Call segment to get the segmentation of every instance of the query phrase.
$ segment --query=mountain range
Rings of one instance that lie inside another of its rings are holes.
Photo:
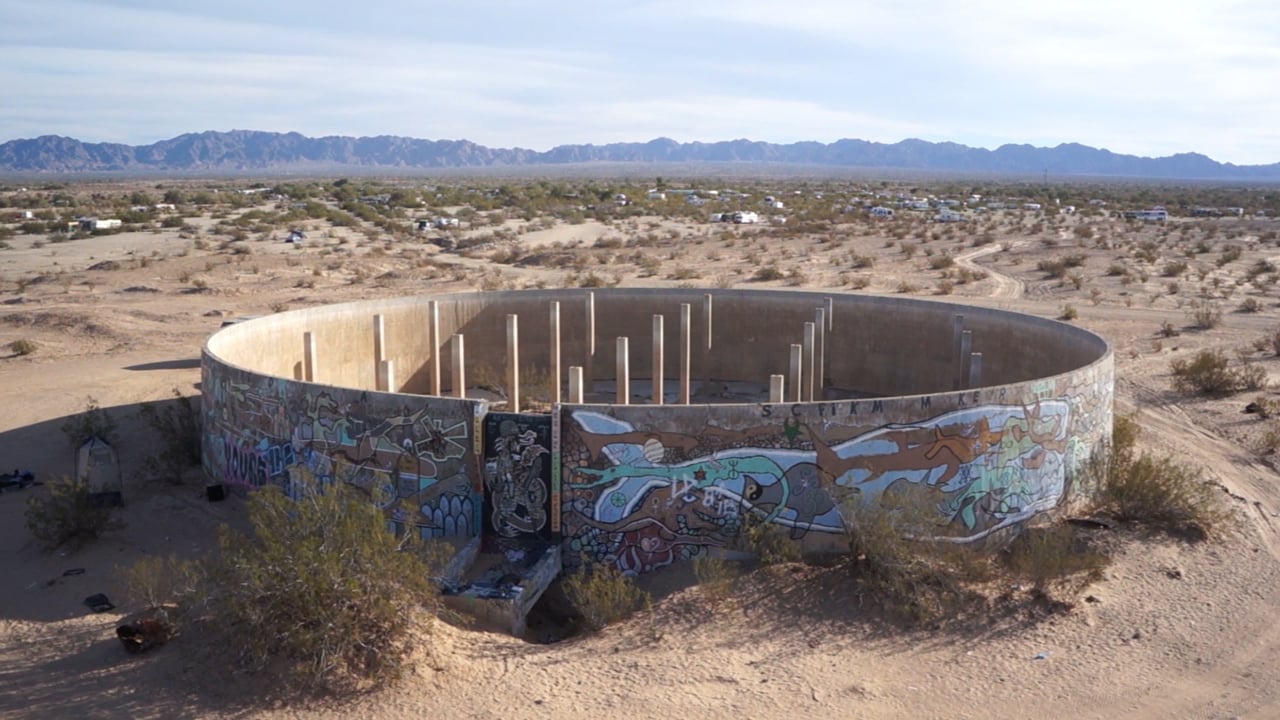
[[[766,164],[980,174],[988,173],[1094,177],[1265,181],[1280,180],[1280,164],[1250,165],[1223,164],[1195,152],[1155,158],[1127,155],[1074,143],[1049,148],[1010,144],[991,150],[954,143],[909,139],[890,144],[845,138],[832,143],[804,142],[781,144],[744,140],[681,143],[664,137],[640,143],[560,145],[544,152],[519,148],[491,148],[464,140],[430,140],[391,136],[361,137],[331,136],[312,138],[295,132],[234,131],[190,133],[147,145],[84,142],[72,138],[52,135],[0,143],[0,173],[127,173],[276,172],[352,168],[368,171],[461,168],[531,168],[596,163]]]

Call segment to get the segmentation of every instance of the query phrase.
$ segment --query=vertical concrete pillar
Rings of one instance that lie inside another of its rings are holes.
[[[594,292],[588,292],[586,299],[586,313],[585,334],[584,373],[585,389],[589,389],[594,380],[594,361],[596,338]]]
[[[437,395],[442,394],[441,381],[441,364],[440,360],[441,342],[439,323],[439,314],[438,301],[432,299],[428,304],[428,341],[430,350],[429,383],[428,394]]]
[[[980,387],[982,382],[982,352],[974,352],[970,354],[969,377],[969,388],[973,388]]]
[[[465,374],[464,335],[455,333],[452,337],[452,374],[453,396],[459,398],[465,398],[466,385]]]
[[[802,401],[812,401],[814,397],[814,384],[813,375],[815,363],[814,357],[816,328],[814,323],[807,321],[804,325],[803,339],[802,380],[803,385],[802,396]]]
[[[770,376],[770,389],[769,391],[770,403],[781,403],[785,401],[785,376],[780,374],[774,374]]]
[[[625,337],[616,337],[616,390],[615,403],[622,405],[629,405],[630,395],[629,356],[629,339]]]
[[[549,365],[551,400],[553,404],[561,402],[561,351],[560,328],[560,311],[559,302],[553,301],[550,305],[550,360]]]
[[[303,333],[303,380],[309,382],[316,382],[316,347],[315,338],[312,332],[308,331]]]
[[[827,333],[825,316],[826,312],[824,308],[816,308],[815,313],[815,340],[814,373],[815,400],[821,400],[824,394],[823,389],[825,374],[826,337]]]
[[[964,352],[962,346],[962,337],[964,330],[964,315],[957,314],[953,316],[953,353],[955,365],[955,373],[953,379],[953,390],[958,390],[962,388],[964,383],[964,378],[962,374]]]
[[[386,359],[385,348],[385,328],[384,317],[380,314],[374,314],[373,319],[373,340],[375,379],[375,389],[379,391],[390,391],[385,382],[382,364]]]
[[[680,377],[679,404],[690,404],[691,368],[691,305],[686,303],[681,305],[680,328]]]
[[[568,399],[570,403],[577,404],[582,404],[584,396],[584,375],[582,366],[569,366],[569,395]]]
[[[712,380],[711,359],[712,343],[712,324],[713,296],[709,293],[704,293],[704,325],[705,341],[702,348],[701,374],[708,386]]]
[[[507,363],[507,381],[508,408],[510,412],[517,413],[521,412],[519,376],[518,314],[506,314]]]
[[[832,297],[829,296],[825,298],[825,313],[827,325],[826,329],[829,334],[833,329],[833,317],[834,301]]]
[[[972,338],[972,331],[968,330],[964,330],[961,334],[960,346],[961,346],[959,375],[961,379],[961,385],[960,389],[967,387]]]
[[[381,360],[378,365],[379,382],[383,391],[390,392],[397,392],[397,387],[395,381],[393,361],[387,360]]]
[[[665,382],[664,373],[664,316],[659,314],[653,315],[652,334],[652,404],[659,405],[664,404],[664,386]]]
[[[791,402],[802,402],[801,391],[803,357],[803,346],[800,344],[790,344],[790,373],[789,384],[792,388],[791,393]]]

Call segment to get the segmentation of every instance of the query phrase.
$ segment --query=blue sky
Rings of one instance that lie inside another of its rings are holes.
[[[682,141],[748,139],[776,142],[854,138],[892,142],[911,137],[993,148],[1005,143],[1080,143],[1143,156],[1193,151],[1238,164],[1280,163],[1280,3],[1275,0],[1072,0],[878,0],[765,0],[370,0],[342,3],[320,0],[2,0],[0,15],[0,141],[55,133],[85,140],[145,144],[190,131],[244,129],[301,132],[308,135],[398,135],[544,150],[558,144],[643,141],[662,136]]]

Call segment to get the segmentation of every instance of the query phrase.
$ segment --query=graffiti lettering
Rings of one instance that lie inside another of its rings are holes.
[[[239,485],[255,488],[263,486],[269,477],[268,467],[256,449],[243,446],[236,442],[230,437],[224,437],[223,444],[224,455],[227,461],[227,480],[230,484]]]

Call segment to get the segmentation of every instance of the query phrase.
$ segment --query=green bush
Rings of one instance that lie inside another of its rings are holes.
[[[736,549],[751,553],[761,565],[770,565],[801,561],[801,551],[799,542],[792,538],[788,528],[772,523],[767,523],[754,515],[749,515],[734,543]]]
[[[1228,358],[1221,350],[1201,350],[1189,360],[1184,358],[1175,359],[1170,363],[1175,388],[1182,392],[1210,395],[1226,395],[1245,390],[1255,390],[1266,386],[1266,374],[1264,369],[1253,363],[1248,363],[1239,368],[1231,368]]]
[[[87,482],[63,476],[45,483],[46,493],[34,495],[28,498],[25,513],[25,525],[35,538],[48,549],[66,546],[77,548],[97,538],[107,531],[122,527],[123,523],[113,516],[111,509],[94,503]]]
[[[162,475],[175,484],[182,483],[184,470],[201,465],[202,439],[199,400],[181,394],[175,387],[172,392],[174,399],[166,404],[158,403],[149,403],[141,406],[139,414],[161,438],[161,449],[158,455],[147,460],[143,471],[152,475]]]
[[[1137,453],[1136,442],[1141,430],[1132,417],[1117,416],[1114,422],[1111,442],[1106,455],[1106,464],[1096,491],[1094,501],[1096,511],[1108,513],[1120,520],[1138,522],[1168,533],[1194,539],[1202,539],[1222,532],[1232,515],[1223,502],[1221,494],[1199,479],[1197,471],[1181,464],[1169,456],[1158,456],[1148,452]]]
[[[1083,544],[1070,525],[1053,525],[1045,527],[1027,528],[1014,539],[1006,549],[1004,555],[1007,568],[1014,577],[1029,583],[1039,592],[1047,593],[1054,587],[1082,577],[1083,582],[1100,580],[1101,570],[1109,563],[1109,557]]]
[[[38,348],[37,344],[33,341],[24,338],[12,341],[9,345],[9,349],[14,355],[23,356],[33,354]]]
[[[295,485],[296,501],[271,485],[253,493],[247,506],[252,535],[237,533],[224,526],[220,536],[220,556],[207,566],[209,626],[224,635],[224,645],[247,668],[262,669],[273,663],[308,689],[338,689],[357,684],[382,684],[400,676],[414,643],[415,611],[437,609],[438,597],[428,580],[428,569],[408,536],[398,537],[387,530],[385,515],[370,498],[344,483],[326,486],[302,483]]]
[[[86,398],[86,409],[77,415],[68,417],[61,427],[63,433],[73,450],[77,450],[86,441],[94,437],[98,437],[112,444],[116,443],[116,422],[107,410],[102,409],[94,397],[90,396]]]
[[[929,539],[935,529],[928,519],[929,505],[918,497],[907,497],[896,503],[894,509],[853,502],[844,512],[851,573],[866,595],[892,616],[912,624],[930,623],[957,614],[981,598],[972,586],[990,577],[990,559],[978,551],[955,543]]]
[[[562,587],[571,604],[581,616],[587,630],[597,631],[610,624],[626,619],[636,612],[647,608],[651,602],[649,596],[634,584],[633,580],[612,566],[591,563],[584,560],[579,570],[562,581]]]

